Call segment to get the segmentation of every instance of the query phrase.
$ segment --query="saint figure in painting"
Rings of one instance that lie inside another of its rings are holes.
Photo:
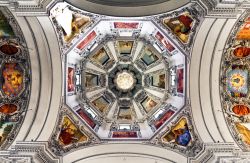
[[[191,136],[187,126],[187,125],[186,123],[185,128],[181,128],[173,131],[175,135],[175,142],[180,145],[185,146],[187,146],[191,139]]]

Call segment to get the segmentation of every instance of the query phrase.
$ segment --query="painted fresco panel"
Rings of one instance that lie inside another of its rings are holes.
[[[58,139],[60,144],[63,146],[69,145],[74,143],[83,142],[87,141],[88,139],[86,135],[80,131],[72,121],[71,119],[66,116],[63,118],[62,125],[60,132],[59,137]]]
[[[14,63],[6,63],[3,68],[2,73],[2,80],[3,82],[2,89],[5,95],[6,94],[8,96],[13,97],[17,96],[22,90],[24,86],[22,85],[24,84],[23,81],[24,76],[23,71],[19,65],[20,64]]]
[[[102,96],[100,96],[100,97],[92,101],[92,103],[99,111],[103,113],[108,107],[109,106],[109,102]]]
[[[184,69],[177,69],[176,76],[177,74],[177,92],[182,93],[183,93],[184,89]]]
[[[190,32],[192,28],[193,24],[193,19],[190,15],[189,13],[183,13],[183,14],[177,17],[171,18],[170,19],[168,18],[163,19],[163,24],[167,27],[171,29],[173,33],[177,35],[177,36],[183,43],[187,43],[189,39]]]
[[[139,23],[135,22],[114,22],[114,28],[129,29],[137,29],[139,27]]]
[[[118,41],[119,48],[118,46],[120,54],[124,55],[128,54],[127,55],[131,54],[133,46],[133,43],[135,42],[131,41]]]
[[[152,100],[154,99],[148,96],[141,102],[141,104],[147,113],[154,109],[158,103],[154,100]]]
[[[68,82],[67,80],[68,84],[68,92],[73,92],[75,89],[75,81],[74,72],[75,72],[74,68],[70,67],[68,67]]]
[[[101,65],[105,65],[105,63],[107,63],[110,59],[110,58],[105,49],[103,48],[101,48],[101,49],[97,51],[97,53],[92,56],[91,55],[91,59],[95,61],[96,62]]]
[[[165,89],[165,86],[166,82],[165,84],[166,78],[165,73],[160,73],[162,74],[153,74],[151,77],[152,86],[159,87],[160,88]]]
[[[4,38],[2,37],[6,38],[10,37],[14,37],[15,34],[14,34],[13,30],[8,21],[2,12],[0,10],[0,38]]]
[[[87,35],[77,46],[77,47],[79,50],[83,50],[90,42],[94,40],[94,39],[97,35],[95,31],[93,31]]]
[[[184,118],[183,118],[175,125],[174,125],[170,132],[165,135],[164,137],[163,135],[163,141],[166,142],[170,142],[175,143],[182,146],[187,146],[191,141],[191,136],[190,132],[188,128],[187,120]]]
[[[162,34],[158,31],[155,36],[164,46],[169,52],[173,52],[171,51],[175,50],[175,48],[170,42],[166,40]]]
[[[158,60],[159,60],[158,56],[151,51],[150,49],[146,48],[145,48],[143,52],[143,54],[141,58],[142,61],[148,66],[154,63]]]
[[[90,88],[95,87],[99,85],[99,76],[95,74],[89,73],[87,72],[85,75],[85,87]]]

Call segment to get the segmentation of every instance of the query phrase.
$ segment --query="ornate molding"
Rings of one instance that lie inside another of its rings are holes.
[[[228,1],[225,1],[219,2],[216,0],[192,0],[192,2],[199,4],[204,10],[206,14],[205,13],[206,17],[223,18],[236,18],[238,14],[239,14],[241,13],[240,9],[243,7],[240,5],[244,4],[244,2],[232,3]]]
[[[25,163],[31,163],[35,162],[42,163],[46,162],[49,163],[59,163],[60,161],[60,159],[52,154],[48,149],[48,144],[45,142],[17,142],[15,146],[14,146],[9,150],[0,152],[0,161],[13,162],[18,161],[16,162]]]
[[[193,120],[191,116],[191,112],[190,107],[187,107],[181,111],[171,122],[164,126],[164,130],[163,128],[150,142],[145,142],[146,144],[150,143],[149,144],[164,148],[168,149],[189,157],[193,157],[197,155],[202,149],[203,147],[203,143],[197,134],[197,131],[194,125],[193,124]],[[171,130],[173,126],[175,126],[182,118],[185,118],[187,122],[189,133],[190,131],[191,137],[191,142],[186,146],[177,145],[176,143],[168,142],[163,142],[162,137]]]
[[[3,81],[0,81],[1,90],[0,91],[0,106],[7,104],[12,104],[16,105],[17,109],[13,114],[8,114],[0,113],[1,121],[2,125],[6,124],[10,122],[13,127],[12,127],[7,136],[6,140],[2,140],[1,145],[1,149],[7,148],[13,141],[18,133],[23,121],[25,117],[28,106],[30,90],[31,78],[30,61],[29,56],[29,52],[22,32],[17,22],[12,14],[8,9],[4,7],[0,7],[0,10],[6,18],[14,33],[12,37],[2,37],[0,41],[1,46],[5,45],[12,45],[19,50],[13,55],[9,55],[2,52],[0,54],[0,65],[1,79],[4,69],[6,68],[5,72],[7,76],[12,74],[8,72],[6,66],[7,64],[11,65],[15,65],[12,70],[17,70],[21,75],[22,80],[21,84],[22,89],[16,92],[17,94],[13,92],[9,94],[4,93],[3,86]],[[2,135],[0,139],[3,139]]]
[[[234,81],[231,77],[235,74],[237,70],[239,75],[244,75],[243,71],[247,71],[249,73],[250,69],[249,64],[249,60],[246,55],[246,57],[240,57],[235,56],[234,52],[237,48],[241,48],[248,47],[250,41],[244,40],[246,39],[237,38],[237,36],[246,22],[245,21],[249,16],[249,11],[245,11],[239,19],[235,24],[231,32],[226,45],[224,48],[222,60],[221,64],[220,77],[220,90],[222,105],[222,111],[224,114],[226,122],[235,141],[243,150],[250,150],[250,145],[246,142],[246,138],[242,131],[244,130],[244,124],[249,122],[248,113],[240,115],[232,107],[243,106],[248,109],[249,105],[249,91],[247,86],[247,93],[241,92],[239,91],[240,95],[235,95],[237,91],[234,91],[234,86],[232,86]],[[245,128],[246,132],[250,129]]]
[[[242,162],[246,161],[249,162],[250,154],[250,153],[241,151],[240,148],[237,147],[233,144],[235,143],[205,143],[202,150],[199,154],[194,157],[190,157],[188,161],[190,163],[217,162]]]

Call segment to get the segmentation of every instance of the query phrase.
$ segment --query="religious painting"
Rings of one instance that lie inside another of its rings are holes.
[[[131,131],[114,131],[112,134],[112,138],[137,138],[138,137],[137,132]]]
[[[175,48],[170,42],[166,40],[162,34],[158,31],[155,36],[157,40],[159,40],[169,52],[173,52],[171,51],[175,50]]]
[[[89,33],[77,46],[77,47],[79,50],[83,50],[86,46],[87,45],[92,41],[94,40],[94,39],[97,35],[95,31],[93,31]]]
[[[0,121],[0,145],[2,145],[7,138],[8,136],[11,132],[14,126],[14,124],[15,123],[11,122]]]
[[[250,145],[250,132],[249,127],[250,129],[249,123],[235,123],[235,126],[239,133],[242,139],[242,141],[248,145]]]
[[[0,38],[4,38],[13,37],[15,35],[12,28],[9,23],[8,21],[2,12],[0,10]]]
[[[157,129],[161,127],[175,112],[172,110],[168,110],[168,111],[164,113],[157,118],[154,123],[155,128]]]
[[[131,107],[119,107],[118,117],[116,118],[123,120],[132,120],[132,111]]]
[[[105,49],[103,48],[102,48],[96,52],[92,57],[91,55],[91,59],[95,61],[96,62],[101,65],[105,65],[105,63],[107,63],[110,59],[110,58]]]
[[[160,73],[161,74],[158,73],[154,74],[151,76],[151,80],[152,86],[154,86],[160,88],[165,89],[165,85],[166,77],[164,72]]]
[[[159,60],[158,56],[152,52],[149,48],[144,48],[142,57],[141,58],[142,61],[148,66],[154,63],[158,60]]]
[[[248,108],[246,105],[236,105],[234,106],[233,106],[232,110],[236,115],[240,116],[244,116],[249,114],[250,112],[249,106]]]
[[[137,29],[139,27],[139,23],[137,22],[114,22],[114,28],[129,29]]]
[[[23,80],[24,76],[23,71],[19,65],[20,64],[14,63],[6,63],[3,68],[2,73],[2,83],[3,81],[2,88],[3,92],[8,96],[13,97],[17,96],[22,90],[23,88]]]
[[[109,107],[109,101],[107,100],[106,99],[104,96],[100,96],[100,97],[96,99],[91,102],[95,107],[97,109],[102,113],[106,111],[105,110]]]
[[[232,97],[246,97],[248,93],[248,71],[245,66],[241,65],[233,65],[231,70],[227,71],[227,90]]]
[[[85,75],[85,87],[90,88],[95,87],[99,85],[99,76],[98,75],[87,72]]]
[[[141,104],[147,113],[154,109],[158,103],[151,97],[147,96],[141,103]]]
[[[19,50],[15,44],[6,43],[6,44],[1,45],[0,47],[0,51],[4,54],[9,55],[13,55],[17,54]]]
[[[13,104],[2,104],[4,105],[0,106],[0,113],[7,114],[12,114],[16,112],[17,110],[17,105]]]
[[[249,70],[250,72],[249,61],[250,49],[249,45],[250,35],[250,19],[249,14],[242,16],[239,20],[235,25],[224,48],[225,51],[221,65],[222,72],[220,75],[221,85],[220,95],[221,95],[225,119],[233,137],[234,137],[240,147],[244,150],[250,150],[250,116],[249,93]]]
[[[60,130],[59,138],[58,139],[59,143],[63,146],[66,146],[75,143],[85,142],[89,139],[88,138],[83,132],[79,130],[69,117],[65,116],[64,118],[63,116],[62,126]]]
[[[183,90],[184,86],[183,88],[184,82],[184,69],[177,69],[176,73],[177,79],[177,92],[182,93],[183,93]]]
[[[185,13],[177,17],[171,18],[170,19],[168,18],[163,19],[163,24],[167,27],[171,29],[173,33],[177,35],[177,36],[183,43],[187,43],[189,38],[190,32],[192,28],[193,24],[193,18],[188,14],[190,13]]]
[[[92,118],[89,118],[92,116],[89,115],[81,109],[80,109],[76,111],[85,122],[93,129],[94,129],[96,125],[94,121],[93,122]]]
[[[68,81],[67,79],[68,85],[68,92],[73,92],[75,89],[75,84],[74,71],[75,71],[74,68],[70,67],[68,67]]]
[[[74,13],[68,8],[63,8],[65,9],[62,9],[61,13],[57,15],[55,17],[58,23],[62,28],[63,33],[64,37],[64,39],[66,42],[70,42],[76,35],[80,33],[81,29],[89,25],[90,23],[91,22],[89,17],[80,14]]]
[[[163,142],[168,142],[175,143],[182,146],[187,146],[191,141],[191,136],[190,131],[189,131],[187,122],[186,118],[181,118],[177,124],[172,127],[170,132],[169,132],[165,135],[162,138]]]
[[[236,36],[236,39],[239,40],[249,40],[250,38],[250,22],[245,22],[241,27]]]
[[[246,57],[250,55],[250,48],[246,47],[240,47],[236,48],[233,52],[234,56],[238,58],[242,58]]]
[[[132,41],[118,41],[118,45],[119,51],[121,55],[130,55],[132,51],[133,45],[134,42]]]

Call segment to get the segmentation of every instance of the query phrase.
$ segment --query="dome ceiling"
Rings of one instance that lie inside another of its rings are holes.
[[[233,19],[235,8],[230,9],[224,8],[219,5],[215,8],[216,3],[207,0],[193,1],[186,5],[190,1],[160,0],[140,0],[136,1],[126,0],[65,0],[69,2],[55,1],[48,6],[44,4],[50,16],[41,16],[41,7],[37,17],[31,14],[38,9],[24,3],[14,7],[16,11],[15,19],[5,6],[0,8],[0,137],[0,149],[10,149],[0,154],[0,160],[9,159],[15,161],[17,155],[33,162],[86,162],[99,158],[119,156],[123,162],[129,161],[129,155],[154,158],[155,162],[162,160],[172,162],[203,162],[228,159],[232,161],[240,157],[248,157],[249,153],[243,151],[250,151],[250,123],[249,116],[250,112],[249,91],[249,30],[250,20],[247,12]],[[241,5],[230,1],[230,7]],[[22,32],[16,22],[22,24]],[[230,11],[229,18],[224,18]],[[28,15],[21,17],[20,13]],[[31,65],[28,57],[32,59]],[[101,162],[97,159],[93,162]]]
[[[82,11],[75,8],[65,3],[58,3],[51,11],[50,16],[57,30],[61,42],[61,50],[63,54],[64,76],[64,106],[60,114],[57,131],[53,135],[51,139],[51,148],[57,152],[67,151],[77,145],[93,143],[96,141],[110,141],[114,142],[121,141],[148,141],[160,136],[157,140],[164,146],[168,146],[173,143],[179,146],[178,150],[185,149],[194,145],[196,137],[189,116],[186,111],[186,87],[188,62],[187,61],[188,57],[186,52],[182,48],[183,46],[188,47],[193,35],[191,29],[196,28],[197,22],[188,10],[184,10],[178,11],[178,16],[160,15],[157,22],[152,17],[147,18],[143,17],[134,19],[130,18],[107,17]],[[175,35],[175,39],[166,35],[166,29]],[[170,126],[170,121],[174,124]],[[56,149],[59,146],[61,150]],[[69,130],[70,127],[74,131]]]

